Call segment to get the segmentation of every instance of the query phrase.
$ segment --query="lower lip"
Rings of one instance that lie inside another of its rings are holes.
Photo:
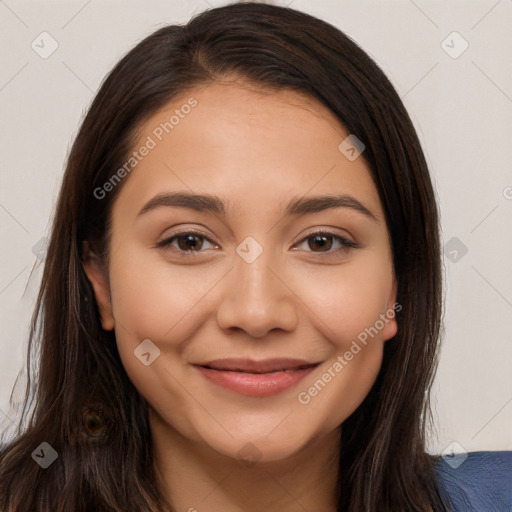
[[[255,397],[265,397],[274,395],[291,388],[296,385],[316,368],[316,366],[309,367],[304,369],[292,370],[284,372],[280,372],[263,374],[258,374],[243,372],[215,370],[199,366],[197,366],[198,370],[208,379],[215,384],[221,387],[238,393],[243,395]]]

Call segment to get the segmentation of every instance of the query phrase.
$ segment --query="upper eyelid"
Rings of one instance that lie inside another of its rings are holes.
[[[299,239],[296,243],[302,242],[306,239],[316,234],[322,234],[331,235],[335,238],[337,238],[355,243],[358,243],[351,238],[355,238],[351,234],[347,235],[339,234],[335,232],[328,228],[316,228],[310,231]]]

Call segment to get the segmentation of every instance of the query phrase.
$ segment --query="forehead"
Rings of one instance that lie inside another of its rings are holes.
[[[340,151],[339,146],[349,134],[329,109],[308,95],[285,89],[277,90],[261,89],[250,83],[230,82],[205,85],[190,90],[171,101],[152,116],[141,126],[133,149],[136,153],[143,146],[151,147],[130,172],[122,194],[144,201],[165,190],[187,190],[199,193],[212,192],[227,199],[233,214],[254,202],[264,202],[283,206],[291,195],[300,196],[312,191],[316,194],[338,192],[361,196],[380,217],[380,201],[364,158],[351,161]]]

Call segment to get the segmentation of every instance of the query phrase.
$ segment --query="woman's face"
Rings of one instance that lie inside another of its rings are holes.
[[[106,281],[90,262],[85,266],[94,288],[105,330],[114,328],[119,353],[129,378],[150,405],[151,418],[184,441],[206,446],[231,457],[271,461],[291,456],[337,428],[359,406],[375,381],[381,364],[384,342],[395,335],[397,329],[393,309],[396,292],[388,234],[380,201],[365,161],[344,142],[348,134],[327,109],[310,98],[288,91],[262,93],[246,83],[216,84],[195,89],[160,111],[142,127],[132,160],[116,177],[126,180],[113,206],[109,269]],[[102,189],[110,194],[119,178]],[[337,195],[339,202],[317,199]]]

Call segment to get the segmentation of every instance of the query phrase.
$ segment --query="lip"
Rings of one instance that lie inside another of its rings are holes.
[[[271,396],[284,391],[298,384],[301,380],[315,369],[320,363],[303,360],[286,358],[277,358],[264,360],[234,359],[219,359],[202,364],[194,364],[200,373],[213,383],[221,387],[247,396],[258,397]]]

